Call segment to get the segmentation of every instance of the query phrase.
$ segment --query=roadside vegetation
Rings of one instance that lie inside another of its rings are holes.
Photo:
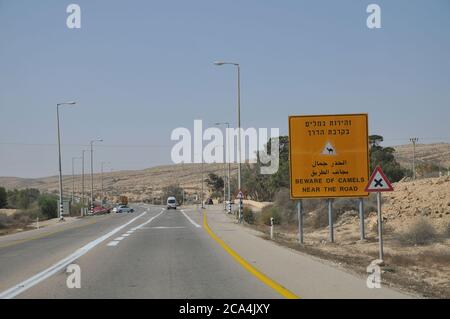
[[[414,222],[408,229],[400,234],[398,238],[401,244],[406,245],[415,246],[419,245],[421,246],[437,242],[446,237],[446,233],[443,234],[439,234],[433,225],[426,220],[426,219],[422,217]]]
[[[36,221],[37,217],[40,220],[44,220],[57,217],[57,200],[56,196],[48,194],[43,194],[37,189],[10,190],[6,191],[4,187],[0,187],[0,209],[5,209],[14,213],[8,214],[0,211],[0,230],[3,230],[11,228],[26,228],[29,223]]]

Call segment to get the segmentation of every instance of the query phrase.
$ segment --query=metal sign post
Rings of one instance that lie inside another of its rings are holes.
[[[378,165],[374,171],[371,176],[365,190],[368,192],[373,192],[377,193],[378,227],[379,249],[379,258],[382,262],[384,260],[383,243],[383,233],[382,218],[381,205],[382,207],[381,198],[381,192],[390,192],[394,190],[391,183],[382,170]]]
[[[297,203],[298,220],[299,236],[299,241],[302,245],[304,243],[304,239],[303,224],[303,211],[302,202],[300,199]]]
[[[333,218],[333,207],[332,205],[333,201],[332,199],[328,199],[328,210],[329,228],[329,241],[332,243],[334,243],[334,235]]]
[[[377,195],[377,200],[378,220],[378,226],[379,246],[379,259],[383,261],[384,260],[383,243],[383,231],[382,222],[381,203],[381,192],[378,192]]]
[[[359,201],[359,207],[360,225],[360,240],[364,240],[365,238],[365,222],[364,209],[364,205],[363,198],[360,198]]]

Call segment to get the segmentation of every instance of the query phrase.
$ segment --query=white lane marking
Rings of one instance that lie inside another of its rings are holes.
[[[131,234],[135,231],[127,231],[127,234]]]
[[[127,237],[131,235],[126,233],[121,235],[123,237]]]
[[[115,241],[120,241],[124,239],[124,237],[120,236],[122,237],[118,237],[113,240]]]
[[[148,213],[143,211],[143,213],[134,218],[121,226],[118,227],[89,243],[80,248],[70,255],[48,268],[18,284],[0,293],[0,299],[11,299],[27,290],[41,282],[46,279],[59,272],[74,261],[82,256],[99,244],[115,234],[135,221],[139,218]]]
[[[107,246],[115,246],[120,242],[116,241],[112,241],[108,243]]]
[[[155,219],[165,212],[164,208],[161,212],[156,215],[152,217],[147,221],[131,229],[131,230],[135,231],[136,230],[142,229],[141,228],[150,223]]]
[[[184,211],[185,210],[181,210],[182,214],[196,227],[199,228],[201,228],[201,226],[192,220]]]

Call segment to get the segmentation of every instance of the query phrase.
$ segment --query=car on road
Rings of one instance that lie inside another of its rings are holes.
[[[111,212],[111,211],[109,207],[97,206],[93,208],[93,214],[96,215],[103,214],[107,214]]]
[[[134,209],[129,207],[125,205],[120,205],[118,206],[117,206],[113,208],[113,212],[118,213],[134,213]]]
[[[170,209],[177,209],[177,202],[175,197],[168,197],[167,200],[167,207],[168,211]]]

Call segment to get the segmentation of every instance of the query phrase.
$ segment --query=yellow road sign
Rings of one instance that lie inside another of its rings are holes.
[[[369,195],[365,190],[368,182],[369,172],[368,141],[368,114],[348,114],[342,115],[289,116],[289,143],[290,163],[291,199],[309,198],[365,197]]]

